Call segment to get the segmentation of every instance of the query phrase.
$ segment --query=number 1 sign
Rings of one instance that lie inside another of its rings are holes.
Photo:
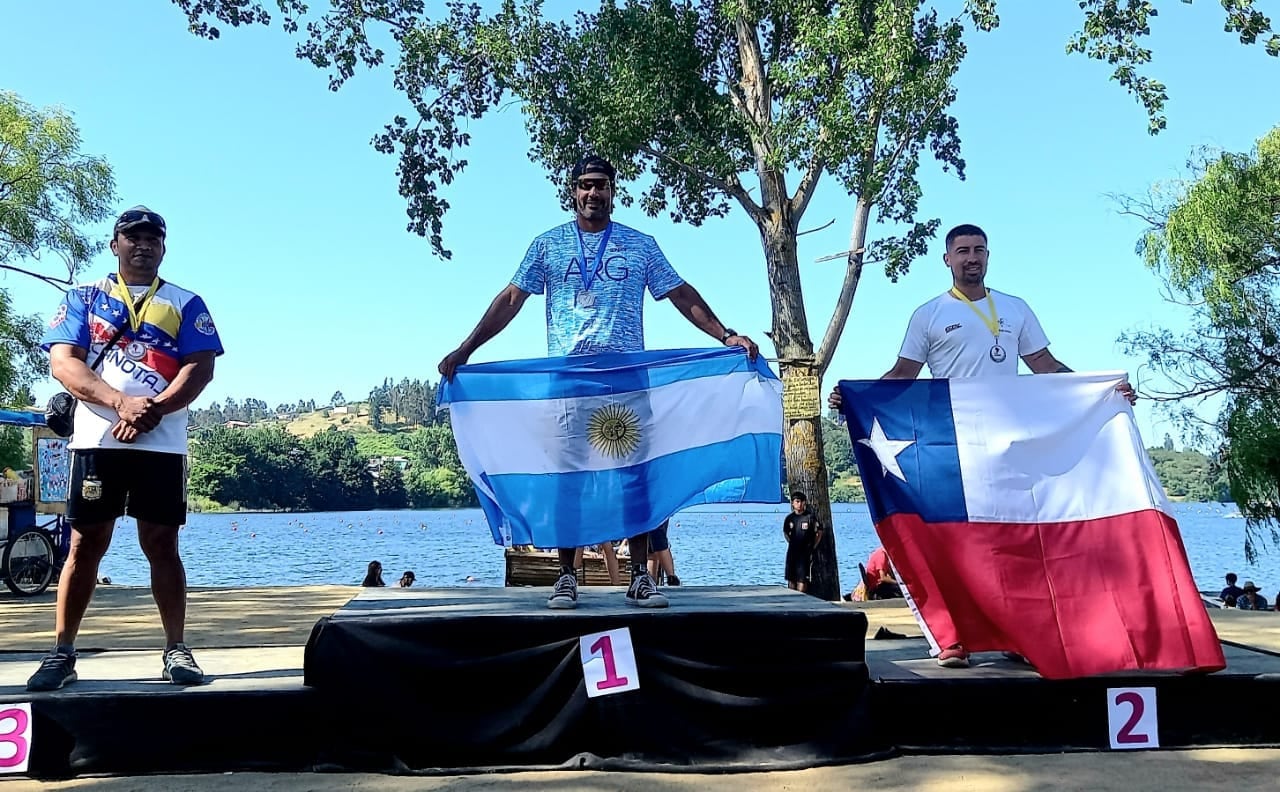
[[[1113,688],[1107,690],[1108,714],[1108,726],[1110,746],[1113,750],[1159,748],[1156,689],[1152,687],[1138,688]]]
[[[588,698],[639,689],[639,684],[634,653],[629,628],[625,627],[580,637],[580,651]]]

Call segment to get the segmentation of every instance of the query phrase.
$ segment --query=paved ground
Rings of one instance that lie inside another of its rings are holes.
[[[1129,792],[1201,789],[1273,790],[1280,775],[1280,749],[1215,749],[1211,750],[1095,754],[1091,753],[1025,756],[908,756],[874,763],[809,769],[800,771],[724,775],[547,771],[497,775],[414,777],[361,774],[231,774],[113,778],[81,778],[56,784],[14,779],[0,784],[3,792],[90,790],[97,792],[212,792],[234,788],[266,792],[338,792],[346,789],[373,792],[416,792],[420,790],[464,790],[469,792],[546,791],[602,792],[609,790],[644,792],[760,792],[779,790],[801,792],[846,792],[853,790],[925,790],[929,792],[1030,792],[1036,790],[1122,790]]]

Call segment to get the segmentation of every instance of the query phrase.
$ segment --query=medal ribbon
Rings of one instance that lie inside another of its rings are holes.
[[[612,230],[612,221],[607,226],[597,251],[595,265],[591,267],[587,266],[585,247],[581,229],[575,222],[575,228],[577,232],[580,252],[581,270],[584,291],[589,291],[593,282],[596,272],[600,267]]]
[[[990,318],[977,307],[975,303],[953,286],[951,294],[962,301],[981,319],[984,324],[992,333],[998,347],[1000,330],[999,319],[993,297],[988,289],[987,299],[991,310]]]
[[[141,325],[141,316],[145,311],[160,286],[160,279],[156,277],[143,298],[136,307],[127,285],[125,284],[123,276],[118,275],[113,292],[127,307],[129,324],[136,335]]]

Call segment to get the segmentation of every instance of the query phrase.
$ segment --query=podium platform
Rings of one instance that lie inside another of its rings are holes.
[[[306,647],[304,683],[321,697],[324,709],[346,713],[326,746],[331,762],[362,769],[561,764],[579,756],[626,762],[681,765],[827,761],[851,758],[870,749],[865,739],[868,674],[864,658],[865,614],[779,587],[722,587],[667,588],[668,609],[643,609],[625,605],[622,587],[582,587],[577,609],[553,612],[546,607],[547,588],[401,590],[369,588],[316,626]],[[633,647],[639,689],[588,697],[580,638],[625,627]]]

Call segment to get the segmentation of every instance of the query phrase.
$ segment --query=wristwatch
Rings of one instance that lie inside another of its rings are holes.
[[[721,337],[720,340],[722,344],[726,342],[730,338],[738,335],[736,331],[730,328],[726,327],[724,333]]]

